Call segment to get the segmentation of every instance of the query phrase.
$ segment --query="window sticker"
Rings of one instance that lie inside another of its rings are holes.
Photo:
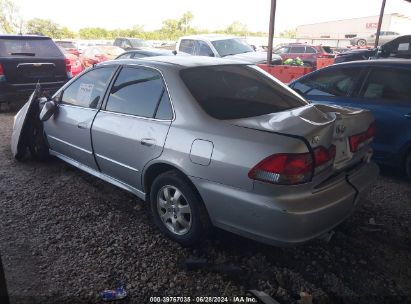
[[[94,85],[92,84],[83,83],[81,84],[80,85],[77,94],[77,100],[79,104],[85,104],[89,105],[91,101],[91,97]]]

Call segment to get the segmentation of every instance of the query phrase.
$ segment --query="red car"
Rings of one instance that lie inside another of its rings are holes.
[[[76,56],[79,56],[80,54],[79,50],[78,49],[75,44],[71,41],[64,41],[60,40],[54,42],[61,48],[65,49],[67,52]]]
[[[84,70],[84,69],[80,61],[79,57],[75,55],[68,52],[68,51],[61,47],[59,47],[61,51],[62,51],[66,58],[69,62],[66,62],[67,65],[70,64],[70,70],[73,77],[75,76]]]
[[[108,60],[114,59],[119,55],[123,53],[125,51],[121,48],[116,46],[110,45],[102,45],[100,46],[93,46],[86,49],[83,52],[80,56],[81,63],[83,64],[83,67],[87,68],[94,65],[95,64]]]
[[[335,56],[331,48],[327,46],[303,44],[299,43],[291,43],[289,44],[282,45],[273,49],[273,53],[281,56],[282,60],[284,61],[290,58],[294,59],[298,57],[303,61],[306,66],[316,67],[318,57],[319,58],[334,58]]]

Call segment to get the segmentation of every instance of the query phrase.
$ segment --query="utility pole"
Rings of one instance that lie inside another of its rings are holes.
[[[380,33],[383,19],[384,12],[385,8],[386,0],[383,0],[382,3],[379,19],[377,30],[375,44],[375,48],[379,47],[378,46]]]
[[[271,0],[270,18],[269,29],[268,45],[267,56],[267,65],[271,64],[272,58],[273,41],[274,35],[275,13],[276,15],[276,0]]]

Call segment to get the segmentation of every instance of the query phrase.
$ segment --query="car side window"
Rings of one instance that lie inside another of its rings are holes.
[[[210,47],[208,46],[206,42],[202,41],[198,41],[198,55],[201,56],[212,56],[214,55]]]
[[[305,52],[306,53],[315,54],[316,52],[316,50],[312,47],[308,47],[307,45]]]
[[[117,59],[129,59],[131,58],[133,54],[131,53],[126,53],[124,54],[119,56]]]
[[[322,70],[295,83],[293,89],[299,93],[308,96],[312,96],[317,95],[335,97],[348,96],[358,81],[361,71],[361,67],[356,68],[334,68]]]
[[[180,41],[179,51],[194,55],[195,50],[195,45],[194,40],[184,39]]]
[[[112,75],[116,68],[114,65],[109,67],[103,67],[91,70],[78,78],[65,89],[62,96],[61,103],[64,104],[82,107],[95,109],[98,105],[103,96],[110,79]]]
[[[284,54],[288,53],[290,48],[286,46],[280,48],[274,53],[279,54]]]
[[[150,69],[129,67],[125,67],[121,71],[111,89],[105,110],[109,111],[126,114],[151,118],[154,117],[157,107],[163,95],[165,88],[162,77],[158,72]]]
[[[411,71],[405,69],[383,68],[375,68],[371,70],[360,94],[361,97],[365,98],[374,99],[397,100],[406,101],[411,106]]]
[[[166,89],[164,91],[157,109],[155,116],[156,119],[169,120],[171,120],[173,116],[172,108],[171,105],[170,100]]]
[[[305,51],[305,46],[292,46],[290,52],[291,53],[304,53]]]

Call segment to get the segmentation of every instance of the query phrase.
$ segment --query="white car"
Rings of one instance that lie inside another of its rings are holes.
[[[370,45],[374,45],[376,37],[376,33],[373,34],[368,36],[362,37],[356,37],[351,39],[350,42],[351,45],[363,46]],[[388,31],[381,31],[380,34],[379,41],[379,45],[381,45],[390,41],[400,36],[400,34],[396,32]]]
[[[218,57],[228,59],[240,60],[254,64],[262,64],[267,62],[267,52],[263,52],[257,51],[244,40],[238,37],[218,34],[206,34],[202,35],[197,35],[187,36],[179,38],[176,47],[176,51],[182,53],[198,56]],[[273,54],[271,64],[281,64],[282,60],[280,56]]]

